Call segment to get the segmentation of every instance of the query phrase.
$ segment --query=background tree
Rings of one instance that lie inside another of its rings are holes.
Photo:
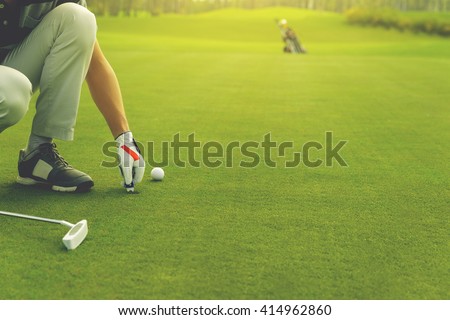
[[[336,12],[343,12],[354,7],[361,7],[384,8],[389,7],[404,11],[421,11],[446,12],[450,7],[450,0],[87,0],[90,8],[94,12],[98,15],[108,15],[115,16],[122,14],[129,16],[138,12],[146,12],[154,15],[158,15],[162,13],[176,13],[185,14],[201,12],[224,8],[234,7],[248,9],[253,9],[274,6],[285,6],[301,8],[313,10],[324,10]]]

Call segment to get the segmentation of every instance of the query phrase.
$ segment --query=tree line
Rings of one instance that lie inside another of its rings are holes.
[[[107,15],[116,16],[120,14],[129,15],[134,15],[140,12],[147,12],[153,15],[157,15],[165,13],[173,13],[184,14],[197,13],[231,7],[249,9],[253,9],[274,6],[285,6],[301,8],[313,10],[321,10],[339,12],[344,12],[351,8],[358,7],[392,8],[403,11],[420,11],[447,12],[450,8],[450,0],[87,0],[90,9],[98,15]]]
[[[412,13],[404,12],[387,8],[373,8],[371,9],[359,7],[355,7],[346,11],[345,15],[349,23],[366,26],[380,27],[388,29],[396,29],[400,31],[410,31],[416,33],[422,33],[438,35],[446,37],[450,37],[450,19],[448,19],[448,15],[441,15],[426,13],[428,12]]]

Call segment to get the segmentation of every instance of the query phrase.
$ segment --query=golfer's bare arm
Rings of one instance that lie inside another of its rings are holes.
[[[98,43],[96,40],[90,66],[86,78],[91,95],[95,103],[105,119],[114,137],[120,136],[120,134],[129,130],[128,122],[126,116],[119,84],[114,71],[102,52]]]

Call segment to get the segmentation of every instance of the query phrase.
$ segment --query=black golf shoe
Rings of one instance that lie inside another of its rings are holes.
[[[52,190],[63,192],[87,192],[93,187],[94,183],[90,176],[71,167],[62,157],[58,152],[55,144],[48,143],[40,145],[37,150],[26,158],[24,150],[20,150],[18,166],[19,174],[17,181],[18,183],[24,185],[31,185],[42,184],[51,186]]]

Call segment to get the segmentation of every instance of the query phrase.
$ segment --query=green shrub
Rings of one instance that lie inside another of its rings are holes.
[[[383,27],[388,29],[393,28],[402,31],[411,31],[417,33],[437,34],[443,36],[450,36],[450,17],[442,15],[442,17],[435,13],[429,13],[425,12],[421,13],[405,13],[389,8],[366,8],[356,7],[349,10],[345,13],[348,23],[368,26]]]

